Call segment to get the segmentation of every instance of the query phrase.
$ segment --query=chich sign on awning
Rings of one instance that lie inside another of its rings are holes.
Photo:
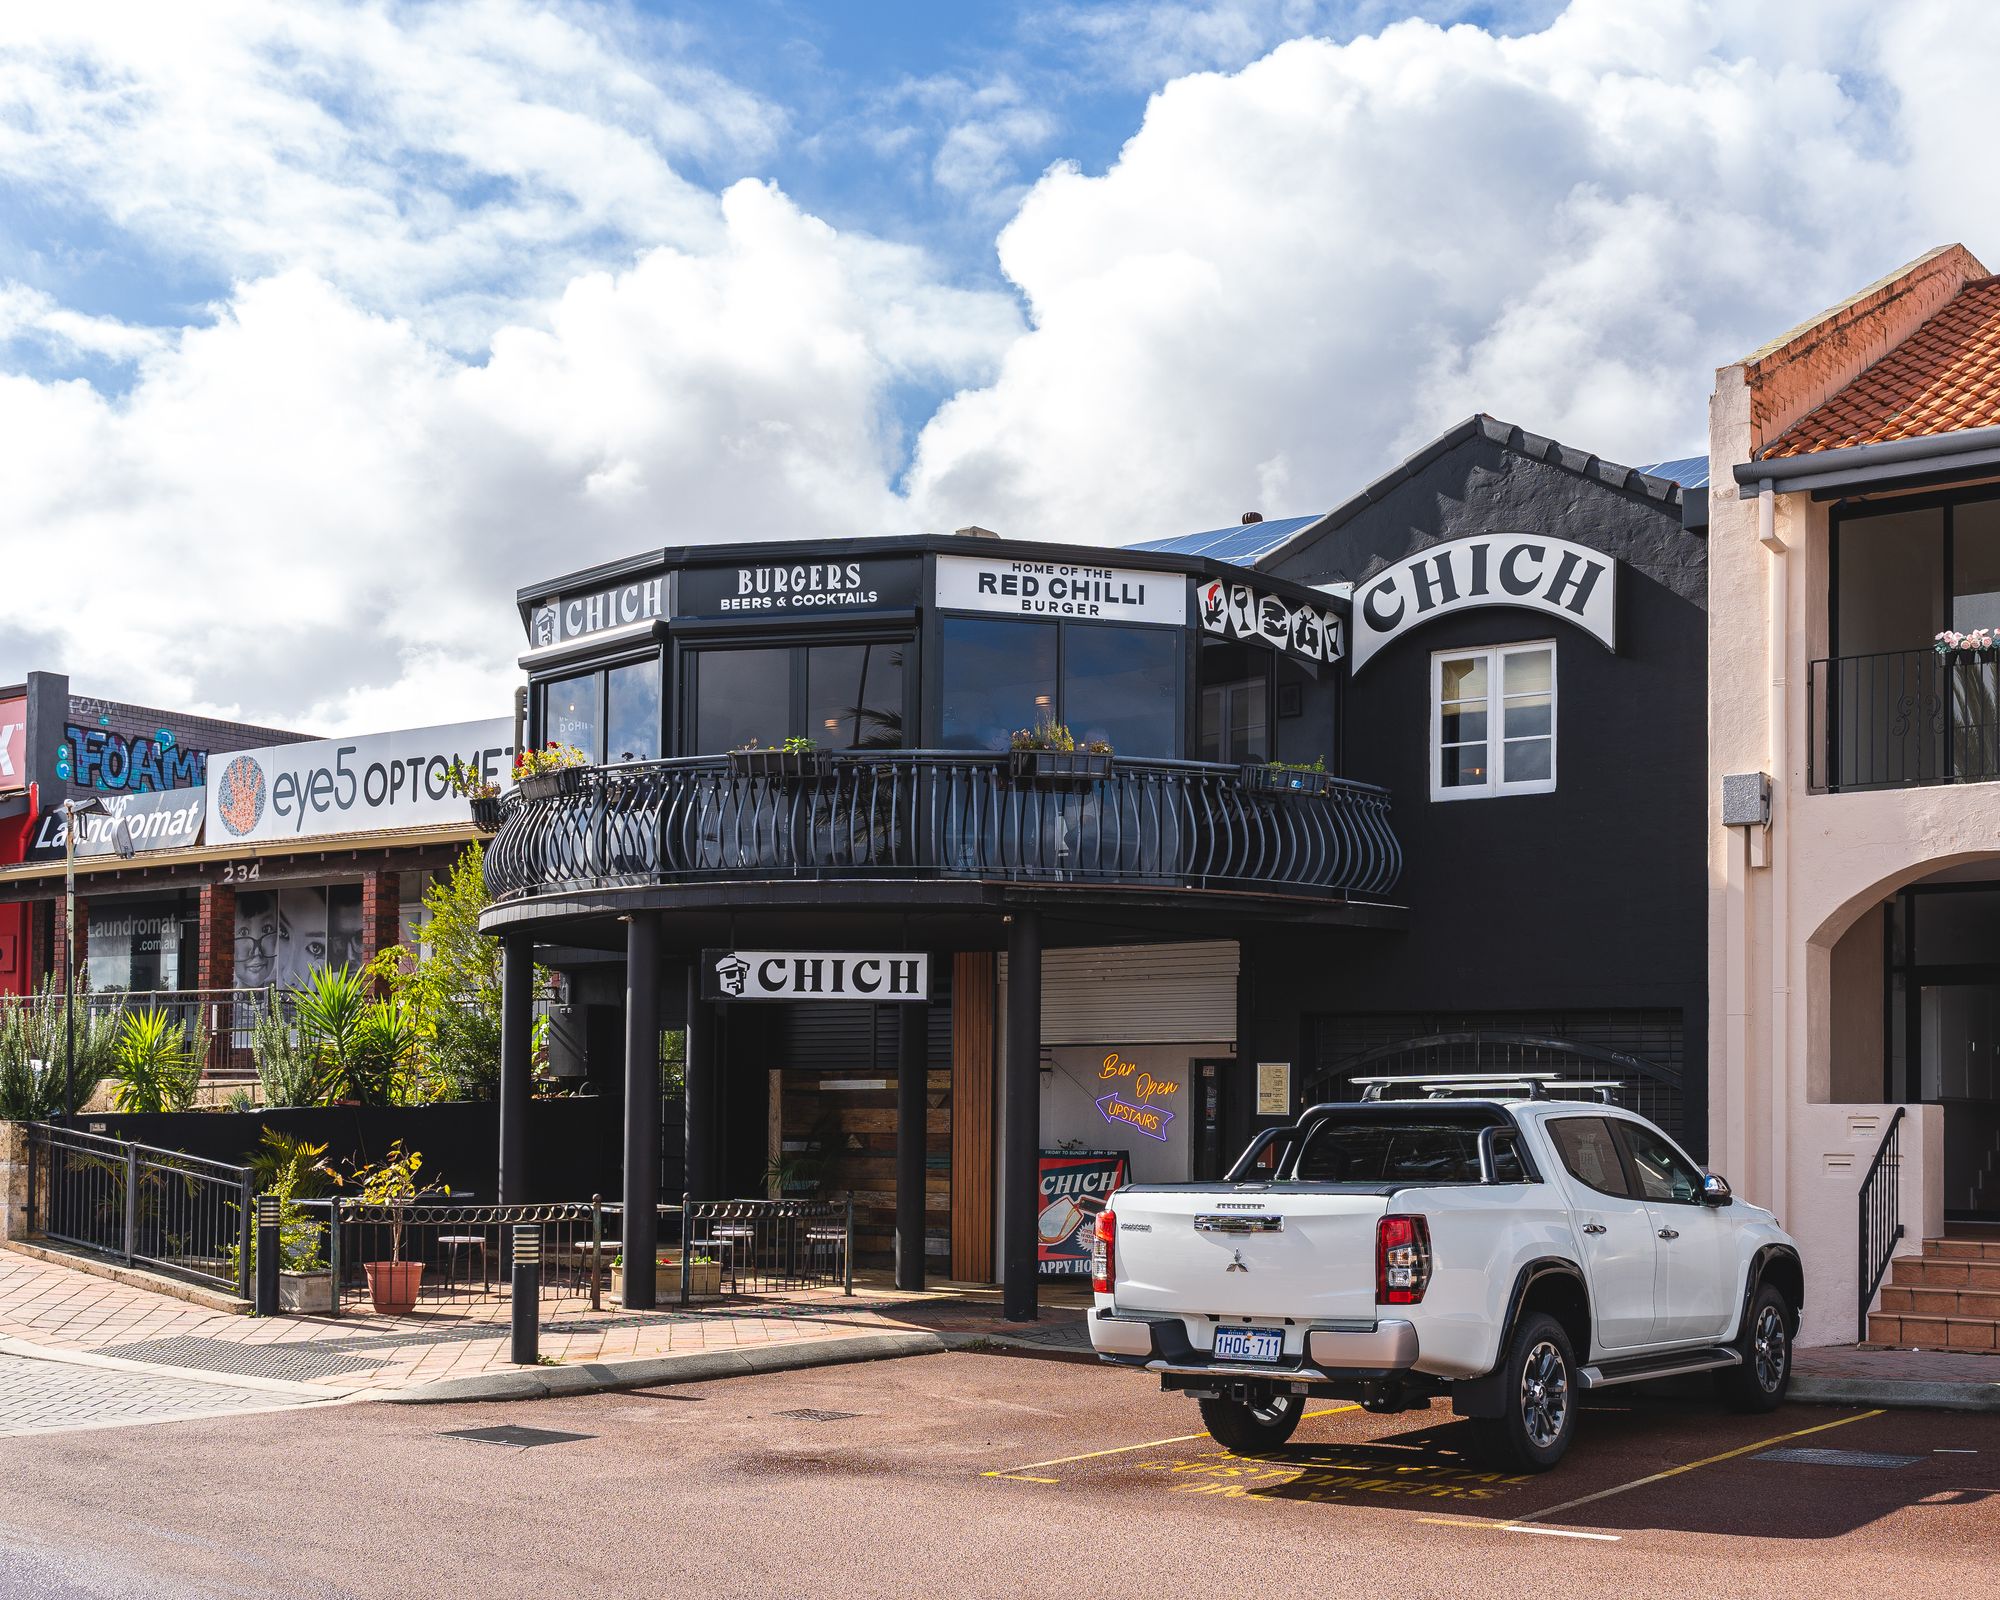
[[[1417,625],[1466,609],[1500,606],[1537,610],[1581,627],[1611,650],[1616,648],[1617,561],[1600,551],[1545,535],[1513,533],[1471,537],[1434,545],[1395,563],[1358,586],[1353,595],[1353,669],[1358,672],[1376,652]]]
[[[709,949],[701,954],[702,993],[710,1001],[816,1001],[921,1002],[929,1000],[928,955],[904,952],[788,951]]]

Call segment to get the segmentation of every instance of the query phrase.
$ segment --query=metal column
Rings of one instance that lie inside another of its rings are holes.
[[[630,1309],[652,1309],[657,1303],[656,1266],[659,1190],[659,1156],[661,1121],[658,924],[655,913],[636,913],[627,918],[624,1110],[623,1216],[622,1242],[624,1305]]]
[[[921,1291],[926,1285],[925,1230],[928,1099],[927,1093],[929,1005],[913,1003],[900,1005],[895,1162],[896,1202],[895,1241],[895,1280],[898,1290]]]
[[[1000,1175],[1003,1258],[1003,1312],[1011,1320],[1034,1320],[1038,1315],[1036,1205],[1039,1171],[1039,1128],[1042,941],[1038,912],[1016,909],[1008,923],[1007,1023],[1002,1095],[1004,1154]]]
[[[694,1200],[721,1199],[718,1178],[720,1163],[717,1147],[717,1007],[701,998],[700,967],[691,965],[688,978],[687,1021],[685,1052],[685,1183],[687,1194]]]
[[[498,1200],[500,1204],[522,1204],[528,1201],[526,1149],[526,1124],[531,1085],[533,946],[528,936],[519,934],[502,937],[502,978],[499,1107]]]

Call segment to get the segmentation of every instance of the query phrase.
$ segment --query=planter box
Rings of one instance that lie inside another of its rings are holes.
[[[1009,754],[1009,773],[1012,778],[1036,783],[1065,785],[1084,784],[1109,778],[1114,758],[1111,753],[1091,753],[1079,751],[1032,750],[1011,750]]]
[[[803,781],[824,776],[829,769],[829,754],[821,751],[790,751],[775,748],[730,751],[728,758],[732,774],[742,777],[759,777],[775,780]]]
[[[690,1298],[718,1298],[721,1293],[721,1268],[719,1262],[695,1263],[690,1270]],[[659,1301],[677,1300],[680,1292],[680,1264],[677,1257],[659,1262],[656,1292]],[[609,1270],[612,1297],[623,1303],[623,1268],[615,1266]]]
[[[527,775],[518,780],[517,789],[525,802],[535,803],[572,795],[581,792],[584,768],[565,768],[557,771]]]
[[[334,1285],[331,1270],[301,1273],[281,1272],[279,1276],[279,1308],[283,1311],[311,1315],[331,1315],[334,1310]]]
[[[498,831],[501,823],[501,804],[500,797],[489,797],[473,798],[469,801],[473,823],[482,831],[490,834]]]
[[[1329,772],[1290,770],[1265,764],[1246,764],[1239,769],[1241,780],[1246,788],[1259,791],[1295,794],[1314,797],[1323,797],[1332,791],[1335,776]]]

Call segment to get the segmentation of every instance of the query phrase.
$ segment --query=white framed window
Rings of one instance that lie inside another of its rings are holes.
[[[1433,801],[1551,792],[1556,788],[1556,644],[1549,640],[1479,649],[1436,652],[1432,658],[1431,731],[1431,785]]]

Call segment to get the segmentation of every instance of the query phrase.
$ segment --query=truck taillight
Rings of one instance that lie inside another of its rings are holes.
[[[1391,1215],[1379,1219],[1377,1241],[1377,1304],[1415,1304],[1421,1302],[1431,1276],[1432,1254],[1427,1222],[1423,1215]]]
[[[1113,1289],[1112,1281],[1115,1269],[1115,1214],[1108,1208],[1098,1213],[1095,1224],[1091,1256],[1092,1289],[1094,1293],[1111,1294]]]

